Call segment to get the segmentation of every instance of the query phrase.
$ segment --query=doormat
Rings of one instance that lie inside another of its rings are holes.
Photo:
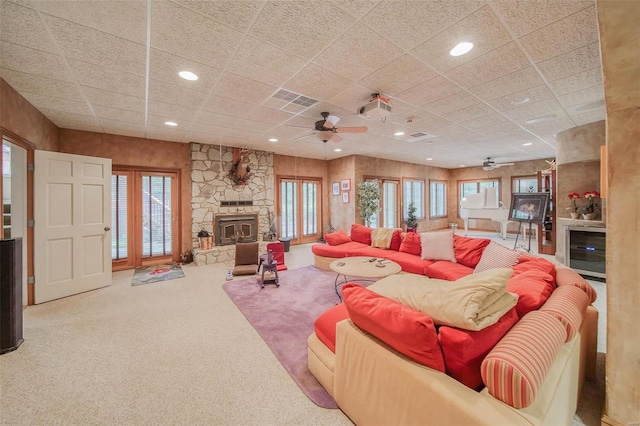
[[[156,282],[161,281],[165,281],[185,277],[184,273],[180,265],[173,263],[171,264],[160,264],[136,268],[131,285],[134,286]]]

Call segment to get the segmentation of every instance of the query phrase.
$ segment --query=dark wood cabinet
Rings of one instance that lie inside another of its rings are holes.
[[[556,191],[555,187],[556,181],[556,170],[549,171],[538,171],[537,174],[538,185],[540,192],[544,192],[549,193],[549,203],[546,216],[541,226],[540,232],[538,234],[538,250],[539,254],[555,255],[556,249],[556,230],[557,226],[556,217]]]

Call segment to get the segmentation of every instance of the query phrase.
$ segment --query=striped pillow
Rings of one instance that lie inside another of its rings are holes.
[[[490,269],[499,268],[510,268],[518,263],[518,259],[521,253],[510,249],[492,241],[485,248],[479,261],[475,268],[474,273],[482,272]]]
[[[558,267],[556,273],[556,280],[557,286],[566,286],[568,285],[577,287],[583,290],[588,296],[590,300],[590,303],[592,303],[596,300],[597,296],[595,289],[581,276],[577,272],[572,269],[565,267]]]
[[[561,323],[549,313],[537,311],[532,311],[523,317],[503,338],[485,358],[481,366],[481,376],[490,394],[505,403],[516,408],[524,408],[533,403],[551,366],[565,339],[566,333]]]
[[[548,312],[556,317],[565,326],[567,335],[566,340],[568,343],[578,333],[583,319],[584,314],[589,304],[589,298],[586,293],[577,287],[566,285],[556,289],[544,305],[540,309],[540,311]]]

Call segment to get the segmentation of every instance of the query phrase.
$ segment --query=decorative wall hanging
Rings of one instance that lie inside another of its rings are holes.
[[[253,174],[250,173],[250,164],[246,154],[247,154],[247,149],[233,148],[233,158],[232,167],[228,174],[229,179],[236,185],[246,185]]]

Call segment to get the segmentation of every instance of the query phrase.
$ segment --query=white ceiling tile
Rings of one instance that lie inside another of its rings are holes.
[[[214,90],[213,95],[229,98],[253,104],[257,104],[261,103],[271,96],[276,91],[276,87],[240,76],[231,73],[225,72]]]
[[[594,111],[587,112],[580,114],[572,114],[571,116],[574,121],[577,125],[583,125],[602,120],[605,120],[606,116],[604,107]]]
[[[23,46],[51,53],[59,53],[49,35],[44,25],[38,16],[37,12],[30,8],[23,7],[11,2],[5,1],[0,1],[0,12],[2,27],[0,34],[2,40]]]
[[[176,118],[180,114],[163,115],[165,114],[160,115],[149,113],[147,119],[147,131],[151,127],[157,127],[155,128],[165,129],[165,133],[168,134],[175,131],[177,135],[178,131],[187,133],[186,132],[191,125],[193,117],[189,118]],[[168,126],[164,123],[167,121],[171,121],[176,122],[177,126]]]
[[[219,22],[229,26],[241,32],[246,32],[266,2],[263,0],[241,1],[214,1],[192,0],[177,0],[175,1],[195,11],[203,14]]]
[[[444,72],[457,67],[498,47],[511,41],[510,36],[488,6],[485,6],[448,28],[444,31],[415,48],[412,53],[439,72]],[[474,43],[473,49],[467,54],[455,57],[449,54],[450,50],[462,41]]]
[[[384,66],[361,80],[359,82],[376,92],[392,96],[428,80],[436,76],[436,72],[410,55],[403,55]]]
[[[93,105],[93,109],[97,118],[100,119],[106,119],[122,121],[132,123],[140,124],[144,125],[144,114],[139,112],[130,111],[121,109],[104,106],[97,105]]]
[[[123,72],[84,62],[73,60],[68,60],[69,65],[75,77],[80,85],[128,95],[136,97],[144,98],[145,90],[145,78],[142,76]]]
[[[595,42],[582,47],[557,56],[548,60],[539,63],[537,66],[540,71],[548,81],[552,81],[567,77],[587,70],[600,67],[600,52],[599,43]]]
[[[525,1],[503,0],[492,0],[489,2],[513,32],[516,37],[520,37],[531,32],[539,29],[567,16],[593,5],[595,0],[547,0]]]
[[[517,110],[526,106],[548,99],[553,98],[553,94],[546,85],[541,85],[488,101],[489,104],[500,111],[504,112]],[[523,101],[528,98],[530,100],[525,103],[519,105],[517,101]]]
[[[271,126],[275,126],[291,118],[293,114],[286,112],[270,108],[264,107],[259,106],[253,110],[248,114],[247,119],[263,123],[266,123]]]
[[[327,47],[337,36],[345,31],[355,22],[355,18],[349,16],[328,2],[306,1],[299,0],[294,2],[268,2],[253,26],[250,34],[255,37],[272,43],[288,51],[304,58],[311,59]]]
[[[406,91],[399,93],[395,97],[402,101],[415,106],[420,106],[429,104],[435,101],[446,97],[461,91],[462,89],[441,76],[437,76]]]
[[[143,76],[145,75],[146,52],[144,44],[137,43],[74,23],[44,14],[43,19],[54,37],[64,57],[94,64],[103,67]]]
[[[602,85],[603,81],[602,76],[602,71],[600,67],[598,67],[590,70],[579,73],[557,80],[550,82],[550,85],[556,94],[560,96],[569,93],[585,89],[590,87]]]
[[[598,31],[596,13],[594,5],[553,23],[543,28],[523,36],[520,40],[524,48],[536,63],[541,62],[592,43],[598,41]]]
[[[476,128],[475,127],[474,131],[482,135],[493,138],[516,135],[521,135],[526,133],[521,127],[515,124],[510,121],[505,121],[482,127]]]
[[[187,132],[186,130],[171,128],[151,126],[147,126],[146,130],[145,137],[149,139],[153,139],[169,141],[181,141],[186,136]]]
[[[423,106],[421,107],[426,110],[435,114],[444,114],[478,103],[478,99],[467,92],[460,92]]]
[[[21,93],[25,92],[28,93],[63,99],[82,101],[83,99],[77,85],[69,82],[54,79],[26,73],[2,69],[1,72],[2,78],[10,84],[15,89]]]
[[[151,78],[162,82],[192,90],[208,93],[214,88],[218,80],[222,74],[222,70],[217,68],[211,67],[198,62],[156,49],[151,49],[150,54],[150,69],[149,71]],[[184,80],[177,74],[181,71],[190,71],[196,74],[199,78],[195,81]]]
[[[496,111],[490,107],[483,103],[478,103],[444,114],[443,117],[451,121],[458,122],[462,122],[485,116],[492,115]]]
[[[148,117],[148,125],[151,121],[152,117],[157,118],[159,123],[162,124],[167,121],[173,121],[178,123],[182,127],[193,121],[198,111],[197,109],[169,104],[157,101],[149,100]]]
[[[270,44],[252,37],[247,37],[238,50],[229,65],[227,71],[258,81],[275,86],[281,86],[307,64],[307,60],[283,50]]]
[[[361,0],[357,1],[349,0],[330,0],[333,4],[349,14],[357,18],[361,18],[365,16],[378,2],[378,0]]]
[[[215,113],[210,112],[202,110],[192,119],[196,123],[200,123],[227,128],[234,128],[239,126],[243,119],[233,116]]]
[[[461,65],[460,66],[445,73],[448,78],[465,88],[474,87],[512,73],[529,66],[529,62],[520,50],[515,43],[511,42],[483,55]]]
[[[13,43],[2,42],[0,56],[1,60],[0,65],[2,68],[64,81],[72,82],[73,80],[66,67],[63,58],[56,54],[46,52],[21,46]]]
[[[47,0],[32,2],[42,13],[66,20],[138,43],[146,44],[146,23],[147,7],[146,2],[138,1],[118,1],[112,2],[102,1],[97,8],[95,2],[89,1],[72,2],[65,0]]]
[[[558,98],[562,106],[570,110],[581,105],[598,101],[602,101],[602,108],[604,108],[604,88],[602,84],[585,89],[563,95]]]
[[[493,114],[485,116],[462,122],[461,125],[469,129],[475,129],[495,124],[506,123],[511,122],[502,115],[497,113],[493,113]]]
[[[230,115],[245,118],[250,111],[254,108],[254,105],[240,100],[211,95],[206,101],[202,107],[202,110],[222,114]]]
[[[226,66],[231,57],[243,38],[243,33],[222,24],[187,8],[167,1],[152,2],[152,23],[151,46],[158,49],[214,67],[222,69]]]
[[[543,116],[550,112],[562,109],[562,107],[554,97],[550,97],[538,102],[530,102],[517,108],[511,109],[503,112],[506,116],[514,120],[522,119],[526,120],[533,119],[537,117]]]
[[[357,83],[352,83],[344,88],[344,90],[327,99],[327,103],[333,105],[340,107],[350,114],[354,114],[364,105],[368,102],[372,94],[372,90]],[[337,110],[334,108],[329,108],[331,113]],[[308,111],[318,108],[315,106],[306,112],[310,112]],[[343,113],[342,116],[347,115]]]
[[[163,82],[151,79],[149,82],[149,99],[151,100],[193,108],[200,108],[207,96],[205,93],[167,84]]]
[[[488,82],[469,89],[475,95],[484,100],[489,100],[497,98],[543,84],[543,81],[533,67],[527,67],[522,69]]]
[[[80,89],[90,104],[122,109],[125,110],[143,113],[144,112],[145,104],[144,98],[131,96],[90,87],[82,86]]]
[[[89,127],[93,129],[88,131],[100,131],[102,130],[98,121],[94,116],[83,115],[40,107],[39,111],[43,113],[46,117],[59,127],[77,129],[81,126],[83,126],[82,130],[87,130]]]
[[[21,94],[33,105],[37,108],[42,108],[55,111],[66,112],[81,115],[93,116],[93,115],[86,102],[67,99],[63,99],[40,94],[36,94],[23,92]]]
[[[386,37],[405,49],[410,50],[459,21],[484,5],[484,1],[451,0],[449,1],[428,1],[382,2],[366,16],[366,22],[372,28],[379,31]]]
[[[310,63],[284,86],[285,89],[319,100],[326,100],[339,93],[343,87],[350,84],[350,80],[336,74],[329,70],[322,68],[315,64]]]
[[[352,80],[359,80],[373,73],[388,63],[404,54],[402,50],[375,32],[362,24],[357,25],[332,44],[313,61],[323,67]],[[377,46],[372,50],[370,46]]]

